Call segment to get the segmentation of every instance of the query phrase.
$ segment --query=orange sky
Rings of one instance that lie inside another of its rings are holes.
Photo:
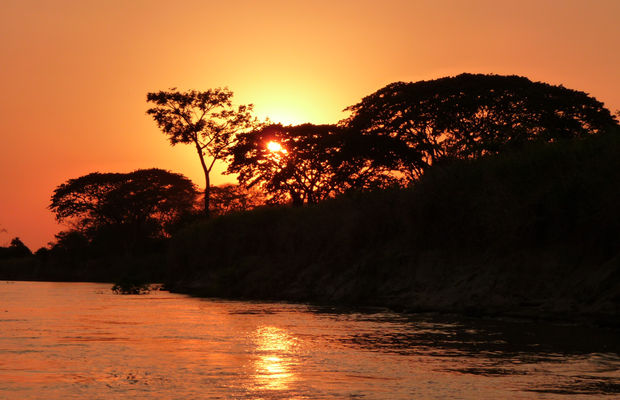
[[[0,229],[0,245],[5,245],[16,235],[34,250],[48,242],[61,228],[46,208],[53,189],[65,180],[96,171],[126,172],[139,168],[159,167],[182,173],[203,186],[200,166],[191,146],[172,148],[146,113],[146,92],[171,88],[203,90],[227,85],[234,92],[237,103],[254,103],[259,116],[286,123],[333,123],[345,116],[341,110],[392,81],[429,79],[466,72],[516,74],[590,93],[614,111],[620,107],[620,1],[471,1],[319,1],[287,1],[25,0],[0,0]],[[215,177],[216,184],[232,177]]]

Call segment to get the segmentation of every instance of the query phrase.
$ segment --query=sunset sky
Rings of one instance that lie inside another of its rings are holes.
[[[515,74],[588,92],[615,112],[620,106],[620,0],[562,1],[337,1],[256,1],[0,0],[0,138],[0,230],[0,246],[6,246],[11,238],[18,235],[33,251],[46,244],[61,227],[47,208],[52,190],[65,180],[93,172],[126,172],[140,168],[158,167],[185,174],[201,187],[204,183],[200,166],[192,146],[171,147],[146,112],[146,92],[171,88],[204,90],[227,85],[235,94],[235,103],[254,103],[257,116],[285,123],[334,123],[346,116],[341,110],[391,82],[432,79],[463,72]],[[235,178],[215,176],[216,185]]]

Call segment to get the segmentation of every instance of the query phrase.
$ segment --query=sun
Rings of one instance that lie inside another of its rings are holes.
[[[267,143],[267,149],[271,152],[283,152],[285,153],[286,151],[281,145],[280,143],[273,141],[271,141]]]

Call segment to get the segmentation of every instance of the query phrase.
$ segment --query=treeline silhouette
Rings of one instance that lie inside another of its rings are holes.
[[[565,262],[577,269],[611,259],[617,242],[616,215],[609,205],[619,198],[616,155],[620,130],[617,120],[600,102],[585,93],[516,76],[462,74],[437,80],[390,84],[349,107],[350,116],[337,124],[284,126],[254,119],[251,105],[233,106],[229,89],[182,92],[172,89],[146,95],[152,107],[147,111],[172,144],[189,144],[195,148],[205,176],[205,190],[200,195],[193,184],[182,175],[153,168],[126,173],[94,173],[68,180],[53,191],[50,208],[59,221],[70,224],[70,229],[57,235],[56,241],[29,257],[14,257],[0,264],[0,274],[6,279],[166,281],[170,287],[213,295],[342,301],[430,306],[417,295],[434,286],[438,294],[450,290],[474,293],[453,279],[479,279],[468,275],[477,264],[476,276],[521,276],[515,285],[528,281],[515,255],[518,249],[526,263],[542,264],[547,251],[554,267],[538,271],[547,278],[558,272],[559,248],[573,256]],[[216,161],[228,162],[227,173],[237,175],[239,184],[212,187],[210,174]],[[590,240],[601,232],[608,234],[602,240]],[[480,288],[476,296],[491,295]],[[429,279],[415,280],[426,273]]]
[[[5,259],[18,258],[31,256],[32,253],[28,247],[23,243],[19,237],[16,237],[11,240],[9,247],[0,247],[0,260]]]
[[[618,121],[600,102],[585,93],[530,80],[524,77],[474,74],[462,74],[455,77],[412,83],[393,83],[364,98],[361,102],[347,108],[351,116],[335,125],[312,125],[285,126],[258,121],[251,116],[252,105],[232,106],[232,93],[227,89],[214,89],[204,92],[171,90],[147,94],[147,101],[153,105],[148,111],[172,145],[187,144],[194,146],[205,175],[204,212],[209,215],[211,193],[210,174],[217,160],[228,161],[227,173],[236,174],[241,185],[247,188],[258,188],[267,196],[270,203],[314,204],[347,192],[410,185],[432,165],[504,152],[531,142],[552,142],[597,134],[618,126]]]
[[[189,226],[171,239],[166,283],[171,290],[206,296],[320,302],[361,305],[387,306],[402,310],[462,312],[477,314],[502,314],[539,318],[586,319],[599,323],[617,325],[620,303],[620,212],[616,204],[620,196],[620,132],[553,144],[533,143],[519,149],[477,159],[463,160],[430,168],[414,186],[363,193],[351,193],[304,208],[287,207],[261,208],[249,212],[232,214]]]
[[[430,166],[456,160],[477,158],[518,148],[530,142],[553,142],[582,137],[607,131],[619,123],[601,103],[584,93],[515,76],[461,74],[455,77],[412,83],[393,83],[366,97],[359,103],[346,109],[352,114],[337,125],[318,125],[306,124],[297,126],[263,125],[256,130],[239,134],[237,141],[229,150],[231,161],[227,172],[237,174],[240,184],[250,187],[259,186],[277,202],[290,201],[294,204],[312,204],[352,191],[412,185]],[[265,145],[271,141],[281,145],[282,151],[274,151]]]

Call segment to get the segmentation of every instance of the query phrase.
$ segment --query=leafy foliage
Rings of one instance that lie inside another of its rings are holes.
[[[138,295],[149,294],[151,290],[151,285],[147,283],[127,280],[113,284],[111,289],[115,294],[128,295]]]
[[[14,258],[27,257],[32,255],[31,250],[23,243],[19,237],[16,237],[11,240],[9,247],[0,247],[0,259],[10,258]]]
[[[478,159],[458,160],[451,164],[433,166],[413,187],[342,196],[308,208],[264,208],[193,224],[174,236],[169,247],[170,287],[207,296],[216,296],[303,301],[351,302],[357,304],[396,306],[417,309],[455,311],[481,310],[514,312],[526,302],[545,303],[534,309],[534,317],[544,310],[565,310],[564,316],[574,316],[576,310],[605,311],[615,314],[609,321],[618,321],[618,295],[620,287],[620,210],[617,205],[620,194],[620,134],[615,133],[553,143],[530,143],[520,149]]]
[[[617,126],[618,122],[600,102],[585,93],[539,82],[533,82],[524,77],[513,76],[461,74],[457,76],[413,83],[398,82],[390,84],[365,98],[359,103],[348,108],[352,115],[342,123],[358,135],[352,135],[352,142],[359,149],[365,147],[370,149],[364,154],[377,163],[396,168],[410,180],[416,179],[432,164],[445,160],[475,158],[488,154],[493,154],[534,141],[551,142],[567,138],[574,138],[602,132],[613,126]]]
[[[49,208],[54,212],[58,221],[68,221],[73,223],[76,229],[91,238],[106,231],[111,231],[117,235],[119,229],[133,232],[133,236],[160,237],[167,235],[166,228],[183,214],[191,211],[194,205],[196,193],[193,183],[182,175],[159,169],[147,169],[126,173],[92,173],[75,179],[71,179],[57,187],[54,191]],[[74,236],[69,236],[58,238],[68,240]]]
[[[240,135],[236,144],[231,150],[232,159],[227,173],[237,173],[239,182],[248,187],[258,185],[271,195],[271,202],[283,202],[290,198],[294,204],[313,203],[328,197],[334,191],[333,180],[334,172],[329,162],[328,154],[336,150],[329,144],[339,128],[332,125],[316,125],[308,124],[285,127],[279,124],[267,126],[259,130]],[[272,149],[268,147],[270,143],[276,143],[281,148]]]
[[[371,186],[373,182],[384,185],[386,177],[371,165],[363,165],[366,161],[350,153],[345,155],[342,151],[346,134],[344,129],[335,125],[321,125],[307,124],[292,126],[283,126],[279,124],[273,124],[254,131],[239,135],[237,143],[230,149],[231,161],[227,173],[237,173],[239,182],[247,187],[258,186],[271,196],[270,201],[274,203],[282,203],[290,200],[297,205],[305,203],[314,204],[350,189],[362,189]],[[269,148],[270,144],[276,148]]]
[[[262,205],[266,204],[266,199],[264,195],[261,191],[252,188],[248,189],[240,185],[228,184],[211,187],[211,213],[214,215],[222,215],[234,212],[250,210]]]
[[[173,88],[168,91],[162,91],[147,94],[147,101],[155,105],[146,112],[152,116],[160,129],[167,135],[170,142],[173,146],[179,143],[194,145],[198,154],[205,177],[204,213],[209,215],[210,187],[210,174],[216,162],[222,159],[227,148],[231,146],[237,133],[255,127],[256,122],[252,115],[252,105],[242,105],[235,108],[232,104],[233,93],[227,89],[218,88],[201,92],[193,90],[181,92]]]

